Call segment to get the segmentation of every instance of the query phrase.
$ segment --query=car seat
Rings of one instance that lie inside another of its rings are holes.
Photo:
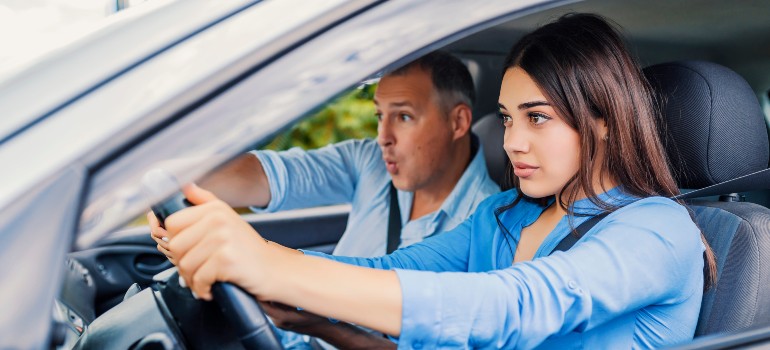
[[[503,188],[503,180],[506,173],[506,169],[510,166],[509,160],[503,148],[504,128],[500,119],[495,113],[491,113],[484,116],[475,123],[472,127],[472,132],[478,136],[483,150],[488,172],[492,180]]]
[[[766,169],[770,151],[766,124],[756,96],[746,81],[736,73],[725,67],[710,62],[687,61],[654,65],[643,70],[659,101],[662,113],[661,135],[679,187],[683,189],[702,188]],[[704,295],[695,336],[741,330],[770,324],[770,213],[770,209],[760,205],[742,201],[736,194],[722,193],[718,200],[713,199],[687,200],[698,224],[715,253],[717,261],[717,282]],[[733,188],[729,191],[741,192],[750,190]]]

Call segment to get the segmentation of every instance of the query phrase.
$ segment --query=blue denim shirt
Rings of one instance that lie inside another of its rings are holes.
[[[364,257],[385,255],[389,209],[389,185],[392,179],[385,166],[379,145],[373,140],[353,140],[330,145],[317,150],[305,151],[298,148],[283,152],[263,151],[254,152],[263,164],[268,179],[272,199],[266,208],[251,208],[256,211],[274,211],[346,203],[352,203],[352,208],[345,231],[333,254]],[[413,196],[411,192],[398,191],[399,203],[402,219],[401,248],[421,241],[426,237],[454,228],[470,216],[480,202],[491,195],[499,192],[499,188],[488,175],[482,151],[480,147],[454,188],[437,211],[409,222]]]
[[[511,203],[516,197],[515,191],[507,191],[482,202],[472,217],[453,230],[431,238],[385,257],[371,259],[336,257],[310,252],[305,253],[352,264],[382,269],[396,269],[403,295],[402,323],[399,348],[500,348],[607,349],[659,347],[689,340],[694,336],[703,290],[703,245],[697,228],[684,207],[668,199],[660,197],[636,199],[624,194],[617,188],[599,196],[612,203],[626,204],[596,225],[568,251],[548,254],[571,231],[568,217],[564,217],[542,243],[533,260],[511,264],[522,228],[533,223],[545,208],[536,202],[524,199],[515,207],[499,214],[500,221],[512,235],[506,238],[495,219],[495,209]],[[598,210],[587,198],[575,203],[575,213],[595,214]],[[575,215],[572,224],[576,226],[590,217]]]

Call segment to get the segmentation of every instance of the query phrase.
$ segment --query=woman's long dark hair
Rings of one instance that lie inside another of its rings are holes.
[[[613,211],[619,208],[598,198],[593,186],[594,167],[599,166],[601,175],[608,174],[628,193],[638,197],[660,196],[671,197],[680,194],[657,132],[658,113],[653,103],[651,89],[634,58],[630,55],[620,34],[605,20],[599,16],[590,14],[567,14],[523,37],[511,50],[505,62],[504,71],[516,67],[523,69],[536,83],[560,117],[580,135],[580,168],[556,199],[557,203],[573,217],[572,205],[581,193],[604,211]],[[707,287],[716,280],[716,265],[713,252],[701,233],[701,238],[706,246],[704,272]],[[607,127],[607,140],[600,140],[595,127],[595,119],[605,120]],[[596,163],[598,142],[606,142],[605,156]],[[513,175],[512,164],[507,171],[507,181],[517,187],[518,179]],[[518,200],[524,195],[520,191]]]

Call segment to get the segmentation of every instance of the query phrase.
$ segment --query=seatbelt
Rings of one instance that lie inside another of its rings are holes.
[[[397,191],[391,180],[389,187],[390,187],[390,204],[389,213],[387,243],[386,250],[386,254],[389,254],[396,250],[400,244],[401,228],[402,230],[401,216],[398,199]]]
[[[697,190],[676,196],[675,199],[688,199],[733,193],[749,191],[770,189],[770,169],[766,169],[716,184]]]
[[[560,241],[559,244],[547,255],[550,255],[557,251],[567,251],[594,226],[605,217],[611,213],[609,212],[605,212],[589,219],[584,222],[577,227],[574,232],[571,232]]]
[[[673,197],[681,200],[740,192],[770,189],[770,169],[767,169],[716,184],[710,186]],[[569,249],[589,230],[610,213],[604,213],[591,218],[586,221],[575,229],[575,233],[571,233],[564,238],[554,249],[549,255],[556,251],[565,251]]]

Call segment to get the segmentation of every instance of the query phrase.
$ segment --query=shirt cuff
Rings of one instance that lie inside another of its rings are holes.
[[[441,306],[443,302],[438,280],[438,275],[432,272],[394,269],[399,279],[402,292],[402,318],[401,331],[398,344],[399,349],[437,348],[441,331]]]
[[[270,213],[280,210],[286,197],[286,186],[288,179],[287,170],[283,161],[278,152],[266,150],[264,151],[251,151],[257,157],[261,163],[267,178],[271,197],[267,207],[249,207],[254,213]]]

